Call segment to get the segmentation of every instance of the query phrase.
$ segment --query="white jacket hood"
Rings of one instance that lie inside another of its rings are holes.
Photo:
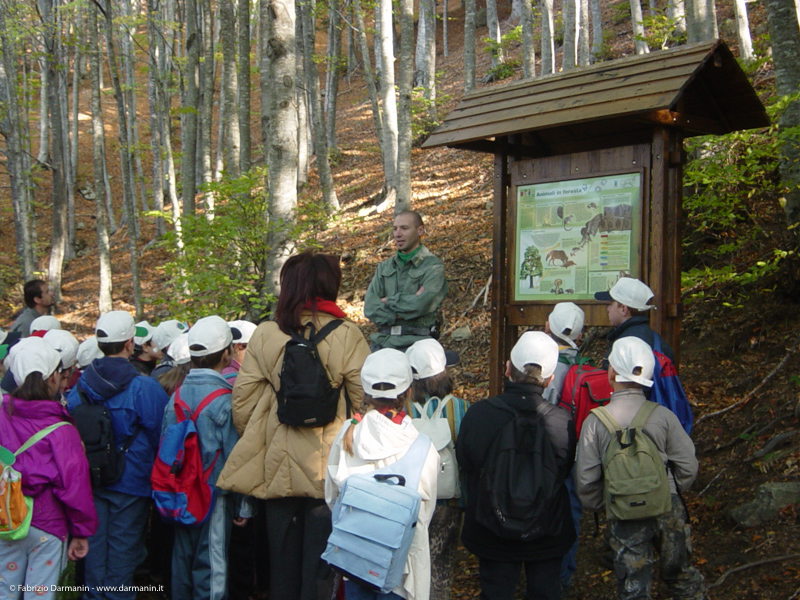
[[[367,462],[381,461],[405,452],[419,435],[410,418],[405,417],[399,425],[375,410],[366,413],[354,431],[353,444],[354,455]]]

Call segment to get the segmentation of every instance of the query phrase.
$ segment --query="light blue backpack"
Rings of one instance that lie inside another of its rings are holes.
[[[346,479],[335,502],[332,513],[332,531],[322,558],[347,577],[374,591],[386,594],[400,585],[416,525],[422,499],[417,490],[423,466],[431,445],[431,440],[421,433],[401,459],[392,464],[371,473],[355,474]]]

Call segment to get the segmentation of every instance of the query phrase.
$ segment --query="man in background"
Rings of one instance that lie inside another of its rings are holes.
[[[422,219],[418,213],[404,210],[395,217],[393,225],[393,234],[397,249],[395,255],[379,264],[365,296],[364,313],[377,327],[378,331],[370,336],[371,349],[391,348],[404,350],[420,339],[438,338],[437,323],[437,312],[448,290],[443,263],[423,245],[421,239],[425,232]]]
[[[24,286],[24,300],[26,307],[18,316],[9,331],[11,333],[19,332],[22,337],[27,337],[30,333],[30,325],[38,317],[48,314],[51,307],[54,303],[53,295],[45,281],[37,279],[26,282]]]

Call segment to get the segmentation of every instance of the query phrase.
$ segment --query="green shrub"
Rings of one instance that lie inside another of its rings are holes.
[[[265,266],[269,251],[266,241],[271,230],[286,230],[285,223],[268,223],[268,194],[265,169],[254,169],[237,179],[213,183],[202,191],[215,194],[215,209],[212,220],[206,213],[181,217],[183,249],[178,251],[178,234],[173,227],[161,243],[172,252],[172,257],[162,267],[168,281],[156,297],[149,300],[154,306],[166,308],[171,317],[190,321],[212,314],[227,318],[236,318],[248,313],[252,316],[265,317],[275,297],[264,297],[262,292],[266,274]],[[286,233],[304,247],[315,245],[315,240],[307,233],[318,231],[327,221],[322,203],[306,202],[297,212],[296,226]],[[159,215],[171,221],[171,214]]]

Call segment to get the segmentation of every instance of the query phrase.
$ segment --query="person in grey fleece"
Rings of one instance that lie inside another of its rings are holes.
[[[691,544],[688,517],[679,493],[689,488],[696,478],[698,465],[692,440],[685,432],[674,413],[659,404],[642,428],[656,445],[668,469],[671,494],[671,510],[660,517],[637,520],[610,519],[610,542],[614,555],[614,566],[619,598],[623,600],[649,599],[654,563],[654,549],[659,551],[660,574],[667,587],[669,595],[676,600],[702,600],[705,596],[703,575],[691,564]],[[643,389],[651,386],[654,363],[653,352],[645,342],[635,337],[626,337],[616,341],[609,356],[609,380],[615,391],[606,407],[620,427],[627,428],[646,401]],[[611,440],[611,434],[595,414],[590,414],[583,425],[578,446],[575,472],[578,494],[585,509],[597,512],[604,508],[603,458]]]

